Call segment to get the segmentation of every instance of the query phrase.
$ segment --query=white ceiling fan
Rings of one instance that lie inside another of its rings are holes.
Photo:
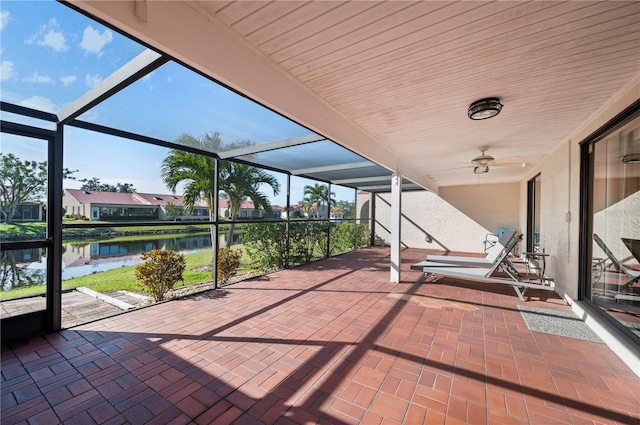
[[[521,156],[514,156],[495,159],[493,156],[486,154],[486,151],[490,148],[487,146],[483,146],[478,148],[482,155],[477,156],[471,160],[471,165],[467,166],[473,169],[474,174],[481,174],[488,173],[491,167],[501,167],[522,168],[527,166],[530,164],[525,162]]]

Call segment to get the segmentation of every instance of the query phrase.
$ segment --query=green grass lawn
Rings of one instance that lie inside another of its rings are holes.
[[[142,293],[142,289],[136,280],[134,272],[135,266],[125,266],[120,268],[96,273],[90,275],[64,280],[61,285],[63,290],[83,286],[99,292],[108,292],[120,290]],[[213,280],[210,272],[191,271],[193,269],[200,268],[211,263],[211,251],[204,251],[185,255],[187,264],[183,277],[185,282],[178,282],[177,285],[191,285]],[[0,231],[3,235],[28,234],[40,234],[46,232],[46,222],[26,222],[13,224],[0,224]],[[0,291],[0,300],[11,299],[42,294],[46,291],[43,285],[13,290],[5,292]],[[103,231],[125,231],[150,230],[149,226],[115,227],[109,228],[102,228],[88,227],[80,229],[71,229],[75,234],[85,232],[89,233],[95,230]],[[190,223],[183,226],[192,228],[193,232],[187,236],[205,235],[209,233],[210,225],[197,225]],[[140,234],[132,236],[118,236],[100,241],[121,242],[141,240]],[[165,239],[173,236],[182,237],[187,235],[183,233],[146,235],[143,240]],[[176,226],[156,226],[152,230],[176,230]],[[79,220],[64,220],[65,223],[78,223],[87,224],[87,221]],[[83,239],[72,239],[63,241],[66,243],[83,242]],[[244,252],[243,263],[248,263],[249,261]],[[244,230],[236,230],[233,234],[241,234]],[[243,248],[239,244],[233,248]],[[98,221],[90,223],[108,223]],[[239,274],[242,269],[238,269]]]
[[[139,293],[144,293],[135,277],[134,266],[124,266],[119,268],[95,273],[81,277],[64,280],[61,285],[63,290],[82,286],[101,293],[123,290]],[[178,282],[176,286],[197,284],[212,280],[212,273],[208,271],[198,271],[194,270],[211,264],[212,258],[212,252],[207,250],[194,253],[185,254],[186,266],[183,276],[184,282]],[[45,291],[43,286],[38,286],[4,292],[0,292],[0,300],[5,300],[41,294]],[[243,249],[242,264],[250,264],[250,260]],[[245,271],[250,271],[250,268],[238,268],[238,273]],[[241,244],[237,245],[233,249],[242,248]]]

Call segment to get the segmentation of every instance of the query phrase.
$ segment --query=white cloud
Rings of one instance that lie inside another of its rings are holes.
[[[1,65],[0,66],[0,81],[4,81],[8,80],[16,75],[15,71],[14,70],[14,65],[12,62],[8,61],[2,61]]]
[[[31,76],[24,78],[24,81],[35,83],[52,83],[53,81],[50,77],[45,75],[40,75],[36,70]]]
[[[51,19],[48,23],[40,26],[40,28],[33,36],[26,40],[27,45],[35,43],[39,45],[52,48],[55,52],[65,51],[69,48],[66,43],[66,39],[62,31],[56,30],[59,26],[55,19]]]
[[[99,74],[92,75],[86,74],[85,79],[86,84],[89,88],[93,88],[94,87],[102,81],[102,79]]]
[[[49,99],[45,97],[39,96],[34,96],[22,101],[19,105],[46,112],[55,113],[58,109],[57,105]]]
[[[155,89],[155,85],[151,82],[151,79],[155,71],[150,72],[152,73],[147,74],[141,78],[141,81],[145,81],[147,83],[147,87],[149,91],[153,91]]]
[[[101,55],[103,47],[113,40],[112,30],[106,29],[101,33],[90,25],[84,30],[84,31],[80,47],[87,52],[96,54]]]
[[[74,75],[64,75],[59,77],[60,81],[66,86],[68,86],[76,81],[77,77]]]
[[[9,20],[9,12],[7,11],[3,11],[1,12],[0,13],[0,31],[4,29],[4,27],[8,24]]]
[[[55,30],[50,30],[44,37],[42,41],[38,43],[38,44],[52,48],[56,52],[64,51],[68,50],[68,46],[66,44],[65,38],[62,32],[54,31]]]

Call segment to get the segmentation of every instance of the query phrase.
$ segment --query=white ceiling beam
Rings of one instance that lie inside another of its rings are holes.
[[[254,154],[278,149],[312,143],[326,140],[326,138],[313,133],[310,134],[261,144],[248,146],[241,148],[226,151],[218,153],[218,154],[221,159],[235,158],[242,156]]]
[[[61,110],[57,115],[59,123],[65,124],[81,115],[85,112],[151,72],[167,62],[168,58],[150,49],[147,49],[141,53],[103,80],[98,84]]]
[[[370,177],[352,178],[348,179],[333,180],[332,183],[335,184],[353,184],[369,182],[373,182],[386,181],[391,182],[391,174],[387,175]]]
[[[326,166],[313,167],[307,168],[302,169],[290,170],[291,174],[296,175],[310,174],[327,172],[347,170],[350,169],[371,167],[377,165],[367,161],[363,161],[359,162],[350,163],[342,164],[338,164]]]
[[[375,192],[378,191],[384,191],[391,192],[391,181],[388,185],[378,185],[362,186],[358,186],[359,190]],[[402,189],[403,191],[424,189],[421,186],[413,183],[408,183],[402,182]]]

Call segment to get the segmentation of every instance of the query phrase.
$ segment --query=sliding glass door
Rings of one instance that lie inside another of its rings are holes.
[[[640,335],[640,115],[640,110],[633,115],[595,140],[584,143],[582,147],[582,155],[586,193],[583,205],[587,219],[584,226],[583,245],[588,256],[584,261],[583,296],[608,316],[624,326],[639,339]]]

